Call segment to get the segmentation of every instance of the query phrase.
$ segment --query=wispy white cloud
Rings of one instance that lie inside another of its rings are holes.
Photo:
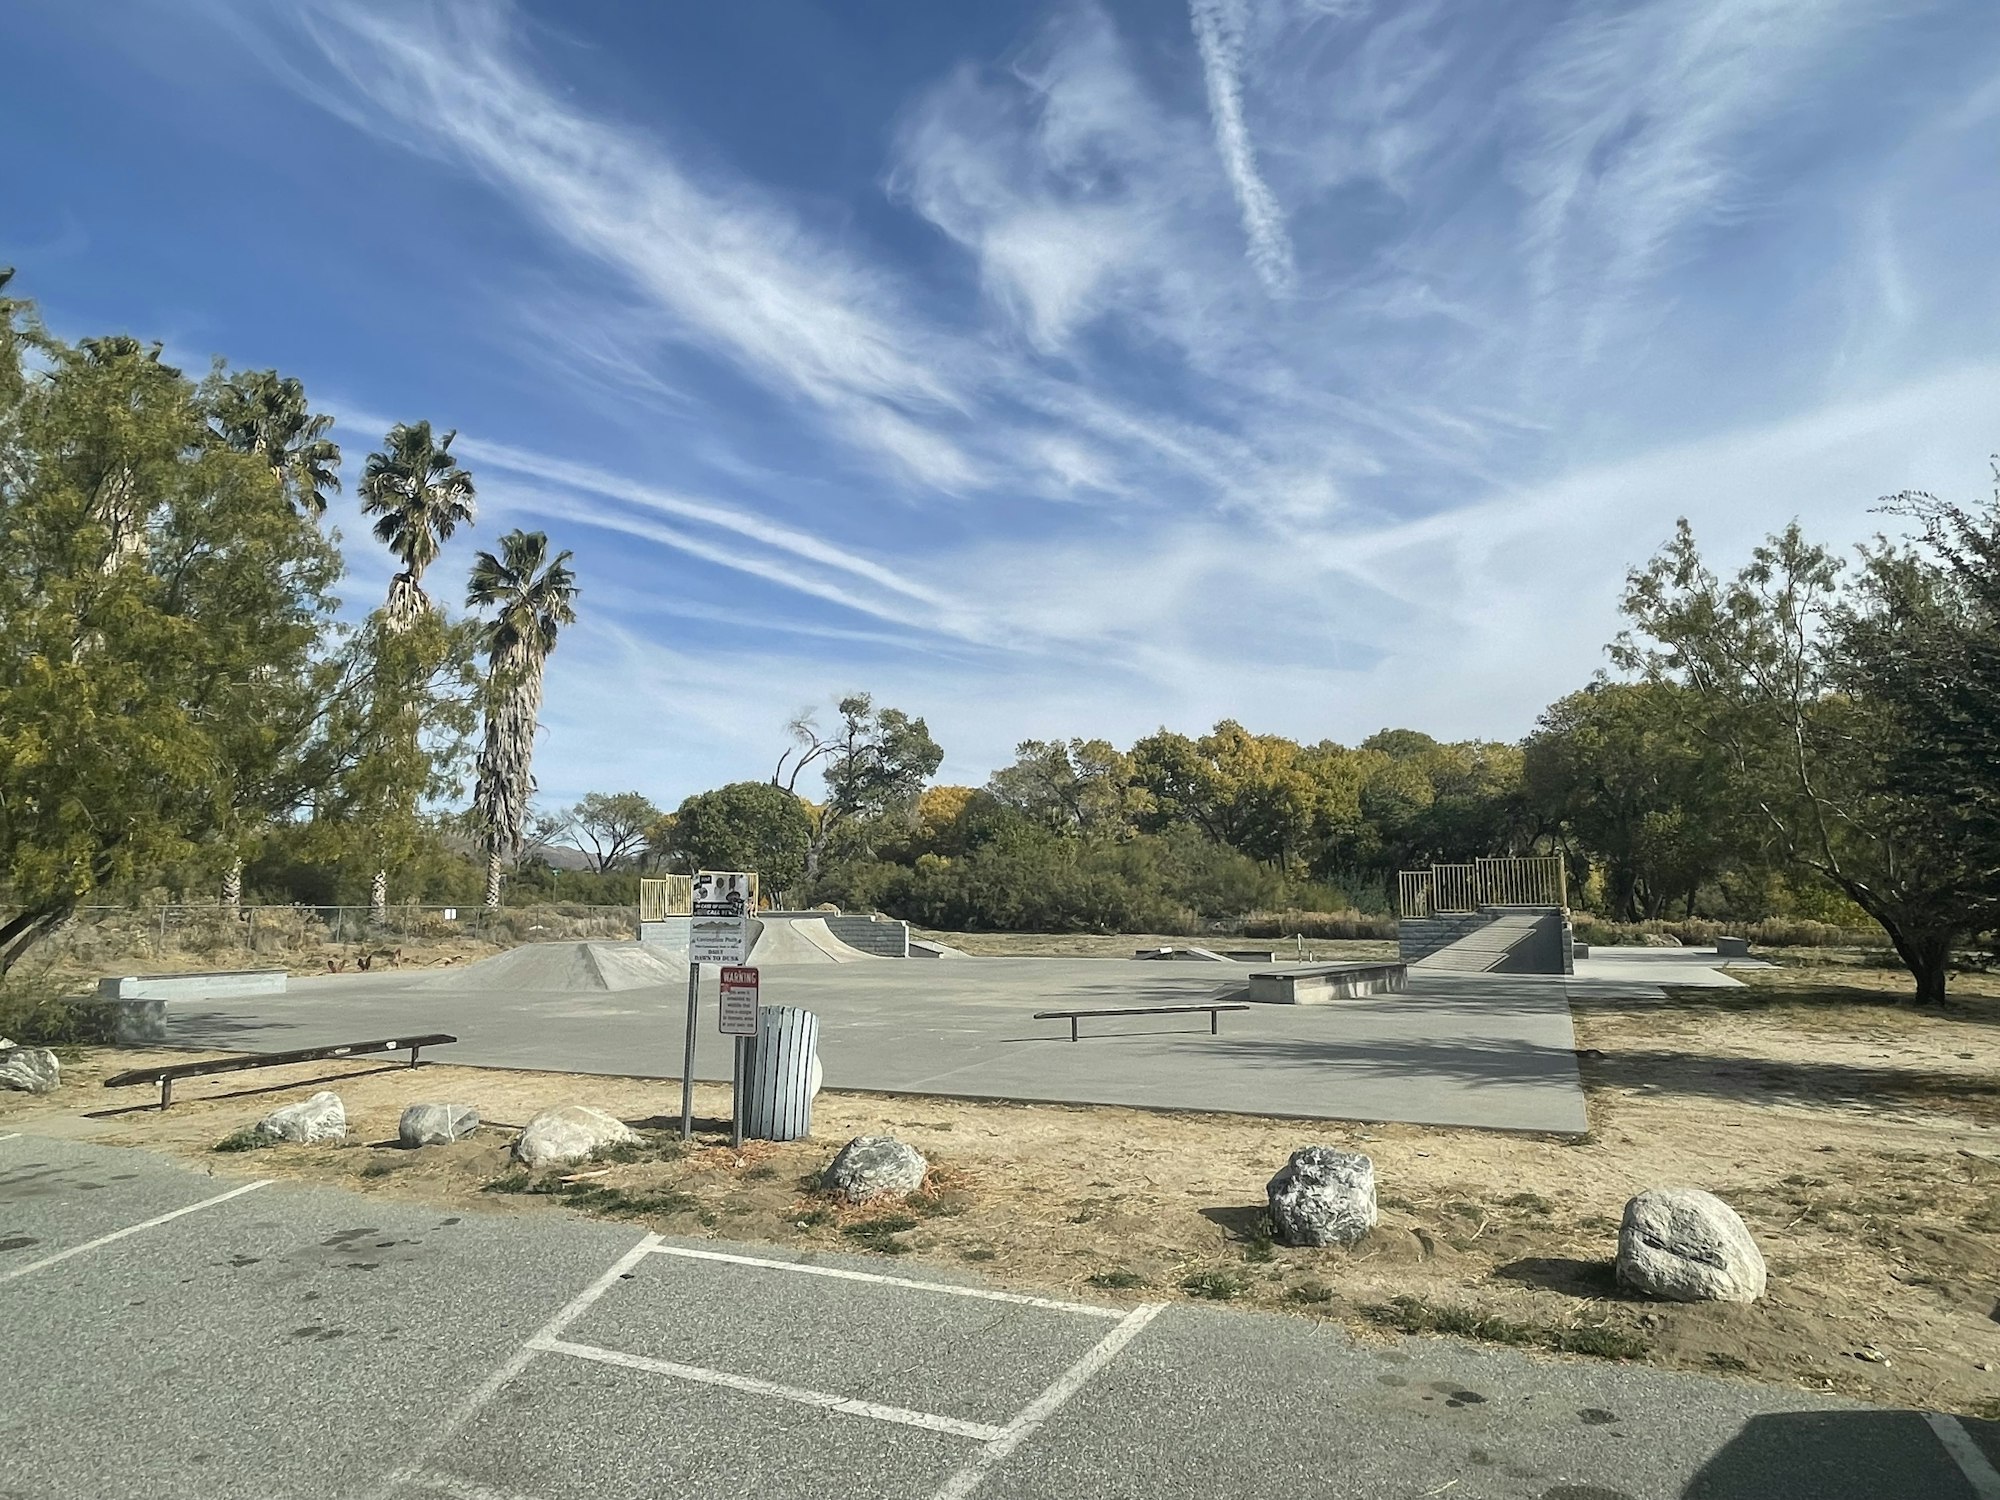
[[[1859,28],[1922,7],[1911,0],[1645,0],[1622,8],[1586,7],[1548,34],[1525,60],[1508,125],[1516,145],[1507,158],[1507,172],[1526,197],[1523,232],[1537,299],[1544,305],[1584,297],[1580,342],[1587,355],[1595,351],[1634,292],[1656,273],[1684,234],[1741,215],[1756,202],[1762,163],[1757,127],[1784,114],[1804,79],[1828,62]]]
[[[507,10],[365,8],[325,0],[295,67],[301,87],[368,130],[484,180],[562,252],[552,278],[583,262],[561,309],[565,366],[706,438],[713,463],[651,433],[622,453],[568,439],[559,412],[530,430],[461,418],[495,521],[547,517],[590,555],[595,607],[551,678],[551,783],[605,784],[674,765],[663,799],[763,764],[792,708],[858,687],[928,716],[950,752],[946,775],[975,781],[1024,734],[1133,734],[1231,716],[1308,738],[1357,736],[1394,721],[1454,734],[1511,735],[1600,664],[1620,578],[1686,512],[1724,553],[1796,514],[1836,542],[1865,534],[1875,493],[1977,478],[2000,374],[1979,363],[1936,374],[1938,212],[1831,152],[1816,202],[1858,249],[1809,287],[1800,248],[1814,228],[1771,207],[1806,191],[1785,166],[1839,125],[1844,102],[1826,86],[1863,26],[1902,11],[1892,0],[1646,0],[1571,8],[1192,0],[1190,20],[1145,31],[1085,0],[1060,2],[1004,57],[951,67],[900,105],[876,179],[888,198],[842,235],[741,173],[669,109],[655,126],[606,119],[535,64]],[[756,599],[761,625],[718,654],[663,647],[659,621],[727,625],[735,591]],[[1969,160],[1991,137],[1992,103],[1962,90],[1934,116]],[[1720,233],[1769,256],[1756,283],[1742,264],[1697,275]]]
[[[1244,115],[1242,79],[1246,0],[1191,0],[1189,12],[1201,59],[1216,146],[1238,203],[1252,263],[1269,290],[1281,296],[1292,290],[1296,280],[1294,253],[1280,204],[1260,173]]]

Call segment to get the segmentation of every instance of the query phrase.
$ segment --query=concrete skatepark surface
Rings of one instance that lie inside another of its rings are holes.
[[[5,1492],[26,1497],[156,1497],[160,1500],[638,1500],[1210,1500],[1412,1500],[1984,1500],[1967,1474],[2000,1459],[2000,1424],[1958,1418],[1941,1434],[1922,1413],[1858,1405],[1796,1389],[1421,1338],[1362,1343],[1315,1319],[1202,1307],[1032,1298],[938,1268],[718,1241],[677,1241],[571,1215],[449,1212],[376,1194],[257,1180],[241,1160],[204,1173],[147,1152],[0,1130],[0,1307],[9,1345]]]
[[[1574,1133],[1587,1129],[1564,978],[1409,972],[1409,990],[1312,1007],[1259,1006],[1223,1017],[1220,1035],[1210,1036],[1207,1016],[1138,1016],[1095,1020],[1081,1042],[1069,1042],[1066,1022],[1032,1020],[1033,1011],[1205,1003],[1242,998],[1253,966],[1055,958],[965,958],[946,965],[919,960],[764,966],[763,1003],[805,1007],[821,1016],[820,1052],[828,1088]],[[529,983],[442,987],[433,975],[368,974],[301,978],[285,996],[179,1002],[168,1008],[163,1039],[168,1045],[270,1052],[422,1029],[460,1037],[440,1058],[467,1065],[634,1076],[679,1077],[686,981],[614,991],[562,991]],[[715,1082],[730,1077],[731,1043],[717,1032],[714,975],[704,969],[696,1077]],[[450,977],[514,973],[493,960]]]

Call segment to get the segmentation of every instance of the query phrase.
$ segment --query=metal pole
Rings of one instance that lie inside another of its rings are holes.
[[[681,1138],[684,1143],[692,1140],[693,1072],[695,1055],[700,965],[692,960],[689,965],[683,1074]]]
[[[732,1077],[732,1149],[741,1150],[744,1138],[744,1117],[745,1103],[744,1096],[746,1043],[749,1039],[739,1034],[734,1039],[734,1065]]]

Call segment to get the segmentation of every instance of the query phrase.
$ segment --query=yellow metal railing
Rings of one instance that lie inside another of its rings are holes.
[[[671,916],[690,915],[692,906],[692,876],[680,874],[657,878],[642,878],[639,883],[640,921],[645,922],[662,921]]]
[[[1399,873],[1399,906],[1402,917],[1471,913],[1484,906],[1517,905],[1567,907],[1565,862],[1559,855],[1476,859],[1468,864],[1433,865],[1427,870]]]

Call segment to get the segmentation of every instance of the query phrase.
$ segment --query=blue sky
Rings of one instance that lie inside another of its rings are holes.
[[[295,375],[337,420],[350,478],[393,420],[453,426],[480,487],[480,526],[452,543],[427,580],[449,598],[475,547],[520,524],[576,550],[584,616],[552,659],[538,771],[547,801],[635,786],[664,803],[726,780],[767,775],[795,710],[859,688],[930,720],[952,780],[979,781],[1021,738],[1201,730],[1222,716],[1310,741],[1405,724],[1448,736],[1514,737],[1601,664],[1622,577],[1688,515],[1719,560],[1793,517],[1841,544],[1872,533],[1878,496],[1910,486],[1978,499],[1999,440],[2000,7],[1884,0],[1378,0],[1121,4],[806,3],[501,5],[32,0],[8,8],[0,253],[59,333],[157,336],[193,371],[214,355]],[[377,603],[390,573],[346,496],[336,503],[357,606]]]

